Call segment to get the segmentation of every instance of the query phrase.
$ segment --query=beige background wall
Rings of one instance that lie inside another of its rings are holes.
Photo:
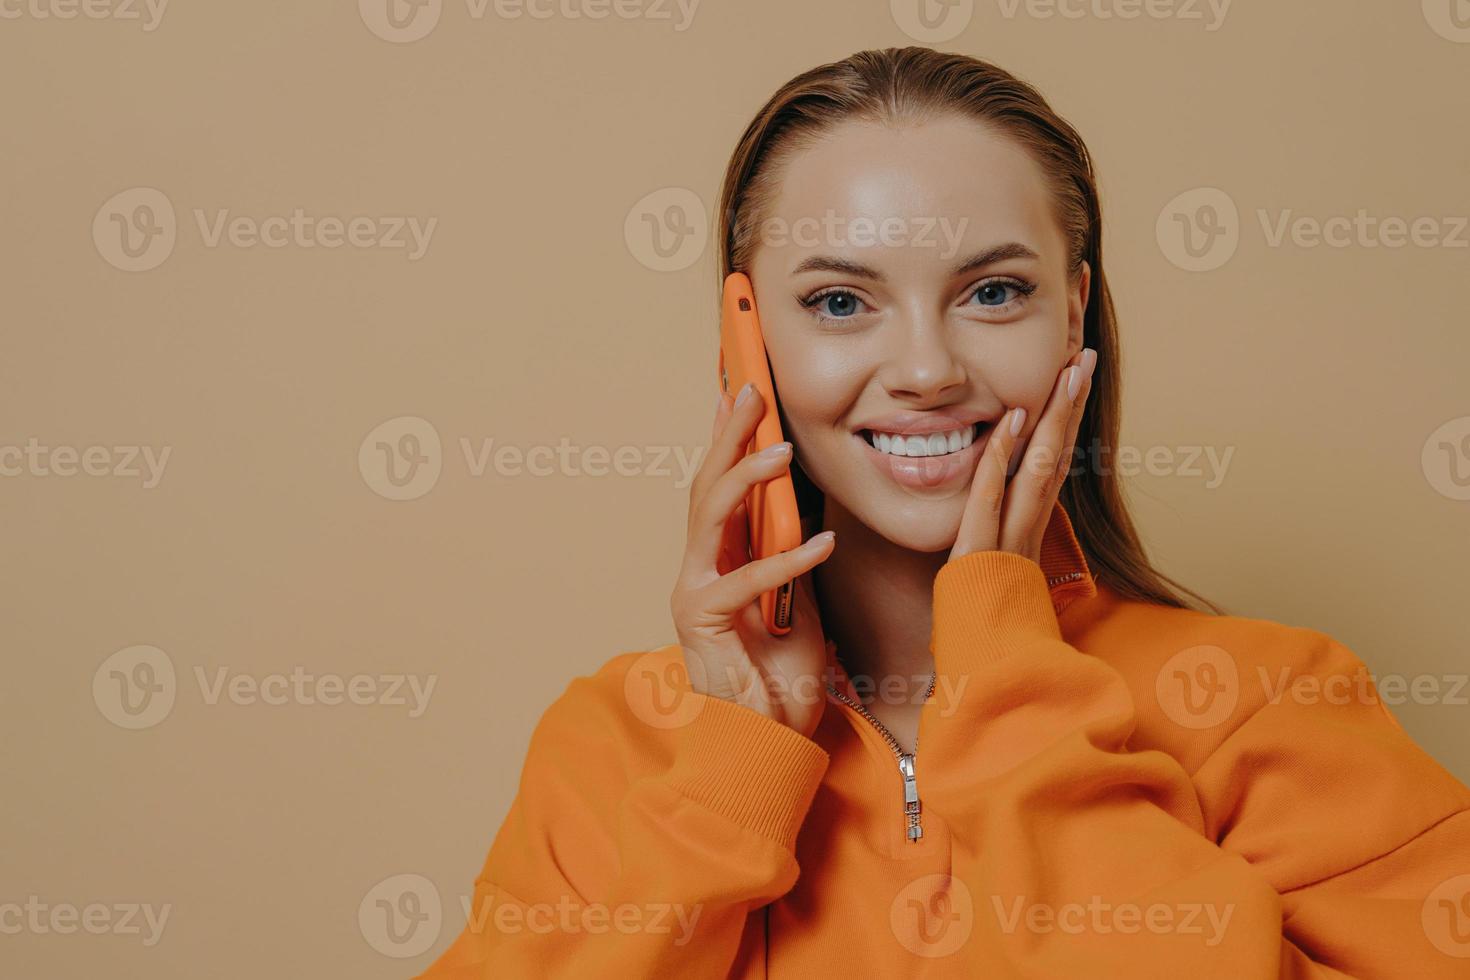
[[[953,7],[945,32],[923,35],[910,2],[701,2],[691,14],[661,0],[626,0],[630,18],[589,19],[596,0],[563,0],[540,20],[472,0],[437,0],[398,30],[383,2],[183,2],[149,10],[140,0],[0,0],[0,218],[0,505],[3,509],[0,902],[41,906],[0,920],[0,972],[9,977],[404,977],[424,967],[459,930],[461,902],[511,799],[530,728],[567,682],[619,652],[668,643],[667,598],[681,549],[687,483],[677,457],[702,451],[714,402],[714,262],[700,229],[734,139],[769,92],[795,72],[856,50],[925,40],[996,61],[1036,83],[1088,139],[1102,174],[1109,266],[1126,338],[1126,444],[1160,454],[1129,483],[1137,515],[1160,567],[1240,613],[1325,630],[1383,673],[1430,679],[1441,693],[1393,707],[1413,736],[1462,779],[1470,779],[1470,690],[1451,691],[1466,670],[1465,557],[1470,539],[1470,344],[1465,286],[1470,265],[1470,27],[1456,27],[1449,0],[1380,4],[1166,3],[1126,20],[1127,0],[1054,7],[985,0]],[[1420,241],[1388,248],[1377,229],[1350,232],[1345,248],[1269,237],[1283,213],[1320,221],[1359,213],[1419,225]],[[550,476],[475,461],[497,447],[568,447]],[[1174,215],[1202,220],[1215,205],[1224,233],[1198,261],[1183,250]],[[273,225],[297,209],[314,220],[362,218],[358,245],[323,246],[345,228]],[[694,230],[666,260],[654,249],[647,224],[679,216]],[[379,441],[426,460],[401,487],[385,473]],[[409,217],[431,232],[421,256],[379,240]],[[1231,454],[1223,478],[1184,466],[1193,446]],[[419,895],[423,917],[390,936],[379,899],[408,912]],[[622,452],[623,474],[589,475],[589,447]],[[160,937],[126,905],[169,911]],[[123,251],[119,221],[134,222],[135,257]],[[66,926],[85,913],[101,935]]]

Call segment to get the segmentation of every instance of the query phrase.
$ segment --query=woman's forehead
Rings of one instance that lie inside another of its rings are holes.
[[[1050,245],[1054,225],[1047,187],[1038,166],[1016,142],[979,122],[948,115],[932,121],[891,126],[867,122],[844,122],[782,162],[776,193],[763,212],[761,245],[818,248],[878,246],[911,240],[925,227],[946,229],[973,244],[1001,239],[1026,241],[1038,250]]]

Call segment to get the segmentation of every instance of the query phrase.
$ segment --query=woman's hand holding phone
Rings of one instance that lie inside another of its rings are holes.
[[[736,398],[721,393],[709,451],[691,486],[686,552],[669,604],[693,691],[743,704],[809,737],[814,733],[825,703],[825,641],[808,572],[832,554],[835,535],[831,532],[818,533],[797,548],[764,559],[750,560],[746,499],[752,487],[785,471],[793,458],[790,443],[781,443],[762,453],[745,455],[764,408],[762,396],[749,384]],[[760,594],[795,579],[794,621],[789,633],[775,637],[766,630],[759,603]]]

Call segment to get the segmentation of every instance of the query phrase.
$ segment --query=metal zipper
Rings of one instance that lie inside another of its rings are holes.
[[[915,772],[915,759],[917,751],[917,737],[914,753],[904,752],[895,737],[862,703],[855,700],[828,683],[827,688],[830,694],[844,704],[853,709],[874,727],[895,755],[903,782],[903,811],[906,822],[906,838],[912,843],[924,836],[921,821],[921,803],[917,792]],[[937,678],[937,672],[932,678],[924,697],[925,702],[932,696]]]
[[[923,837],[921,821],[921,804],[917,791],[915,771],[915,762],[917,751],[917,738],[914,753],[907,753],[903,751],[896,738],[865,706],[827,683],[827,690],[833,697],[854,710],[874,727],[896,757],[903,782],[903,811],[906,822],[906,838],[912,843]],[[1075,571],[1046,579],[1049,589],[1066,582],[1076,581],[1085,577],[1083,571]],[[937,679],[937,672],[932,677],[924,698],[926,702],[932,697]]]

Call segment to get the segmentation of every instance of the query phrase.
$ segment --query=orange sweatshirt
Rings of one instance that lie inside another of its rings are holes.
[[[871,721],[832,696],[811,740],[745,707],[689,691],[678,645],[616,656],[592,676],[575,678],[535,728],[516,797],[475,884],[464,930],[423,978],[760,977],[1395,978],[1470,978],[1470,791],[1415,744],[1390,714],[1363,662],[1340,643],[1314,630],[1126,600],[1091,577],[1065,510],[1058,503],[1047,527],[1041,563],[1006,552],[975,552],[944,564],[934,581],[932,647],[938,678],[921,716],[912,780]],[[829,644],[829,669],[839,689],[858,698]]]

